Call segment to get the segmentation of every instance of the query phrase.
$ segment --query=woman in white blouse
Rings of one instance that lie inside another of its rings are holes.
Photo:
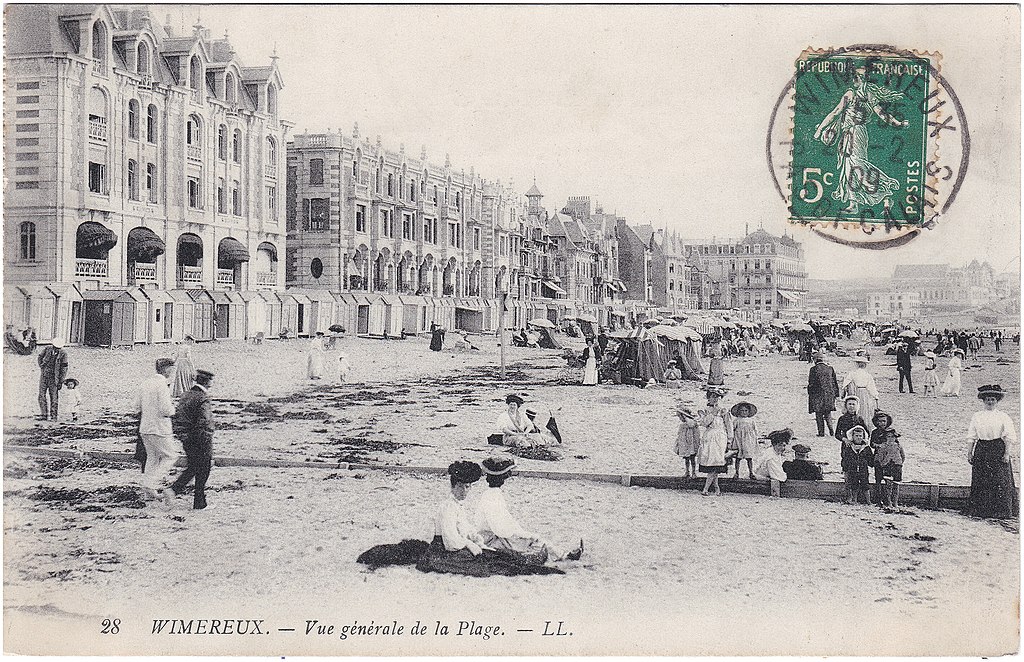
[[[968,460],[972,466],[972,481],[967,514],[978,517],[993,518],[1010,518],[1018,513],[1018,497],[1014,483],[1010,461],[1010,448],[1016,444],[1016,431],[1012,420],[1007,414],[995,407],[1005,394],[1000,385],[986,385],[979,388],[978,396],[984,404],[985,409],[974,414],[969,424],[968,437],[969,441]]]
[[[520,554],[530,561],[536,563],[561,560],[579,560],[583,551],[583,543],[581,539],[579,548],[567,554],[523,527],[509,511],[502,487],[511,476],[516,465],[513,460],[505,458],[488,458],[482,462],[483,470],[488,486],[483,492],[478,502],[475,519],[479,530],[479,535],[486,546],[493,549]]]
[[[964,355],[964,351],[958,348],[953,350],[953,355],[948,364],[947,376],[941,388],[941,394],[945,396],[959,397],[961,389],[961,372],[963,368],[962,360]]]

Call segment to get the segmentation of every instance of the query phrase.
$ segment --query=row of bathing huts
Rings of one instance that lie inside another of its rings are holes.
[[[499,301],[481,298],[429,297],[411,295],[288,289],[284,291],[212,291],[204,289],[163,290],[134,287],[123,289],[80,289],[72,283],[9,285],[4,288],[5,323],[18,329],[33,328],[40,343],[47,343],[56,336],[68,343],[100,347],[120,347],[143,343],[179,342],[188,337],[195,340],[268,338],[310,336],[319,331],[329,335],[331,326],[342,326],[347,333],[373,336],[414,334],[429,330],[432,324],[474,333],[496,332],[499,321]],[[537,316],[555,320],[583,311],[607,318],[608,310],[578,311],[560,302],[558,306],[509,299],[506,305],[505,326],[519,328]]]

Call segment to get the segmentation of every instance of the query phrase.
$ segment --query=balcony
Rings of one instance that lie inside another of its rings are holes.
[[[146,73],[142,73],[144,74],[140,74],[140,80],[138,86],[141,89],[145,89],[147,90],[152,89],[153,83],[153,75]]]
[[[98,259],[76,258],[75,277],[98,278],[107,278],[108,274],[108,264],[106,259]]]
[[[216,275],[216,286],[224,286],[233,287],[235,282],[234,279],[234,269],[222,269],[218,268]]]
[[[191,89],[191,101],[199,105],[202,101],[202,97],[201,90],[197,89]]]
[[[268,272],[256,272],[256,287],[266,289],[276,287],[277,283],[277,271],[270,271]]]
[[[93,140],[103,141],[107,141],[108,130],[105,118],[89,118],[89,138]]]
[[[202,285],[202,267],[182,266],[178,270],[178,287],[186,287],[190,285]]]
[[[145,282],[157,282],[157,265],[154,263],[148,263],[136,262],[130,266],[128,275],[129,277],[129,284],[134,285]]]
[[[265,177],[271,179],[276,179],[277,175],[277,169],[276,164],[265,165]]]
[[[202,161],[202,150],[201,146],[197,145],[187,145],[187,156],[189,160]]]
[[[350,182],[347,189],[347,194],[349,199],[358,198],[364,200],[369,200],[369,188],[367,184]]]

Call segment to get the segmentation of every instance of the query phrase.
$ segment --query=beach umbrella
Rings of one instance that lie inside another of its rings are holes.
[[[809,325],[801,322],[802,323],[796,323],[789,326],[789,331],[798,333],[803,332],[813,332],[813,328]]]
[[[646,320],[641,323],[646,327],[651,328],[649,327],[660,325],[661,323],[661,318],[654,318]]]
[[[577,317],[578,320],[584,322],[588,322],[592,324],[598,323],[598,320],[593,315],[587,314],[582,314]]]
[[[916,339],[920,336],[915,332],[911,330],[907,330],[900,333],[899,336],[901,338]]]
[[[333,333],[344,333],[346,328],[339,324],[335,324],[328,327],[328,330]]]
[[[770,326],[777,328],[785,328],[785,324],[779,320],[773,320],[770,322]]]
[[[555,329],[556,325],[548,319],[542,318],[537,318],[532,320],[527,323],[533,326],[545,328]]]

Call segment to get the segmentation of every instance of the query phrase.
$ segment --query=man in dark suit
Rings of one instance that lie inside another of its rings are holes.
[[[212,465],[212,449],[214,426],[211,399],[208,392],[214,375],[207,370],[196,370],[195,386],[180,397],[173,422],[173,428],[176,435],[181,441],[187,457],[187,468],[168,489],[176,496],[182,493],[189,482],[194,478],[195,488],[193,508],[199,510],[206,508],[205,488]]]
[[[817,436],[824,437],[826,424],[830,435],[834,435],[834,428],[832,418],[832,413],[835,409],[835,401],[839,396],[839,387],[834,369],[824,361],[824,356],[817,351],[814,355],[814,365],[810,368],[807,389],[808,393],[809,413],[814,413],[817,427]]]
[[[796,460],[783,462],[783,467],[788,479],[795,480],[810,480],[814,481],[823,480],[823,474],[820,466],[808,460],[808,456],[811,450],[808,446],[801,444],[796,444],[793,448]]]
[[[896,363],[899,376],[899,392],[904,393],[904,382],[905,380],[910,393],[914,393],[911,375],[911,355],[909,345],[906,341],[901,341],[897,347],[896,356]]]
[[[56,337],[51,341],[52,344],[44,349],[38,356],[38,363],[41,368],[38,395],[38,402],[41,412],[39,420],[58,420],[58,397],[69,368],[68,355],[63,348],[64,343],[62,338]]]

